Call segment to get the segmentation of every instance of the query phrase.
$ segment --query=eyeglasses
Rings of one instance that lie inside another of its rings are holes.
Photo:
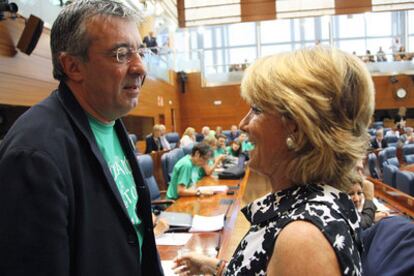
[[[152,55],[153,54],[151,50],[147,48],[143,48],[133,49],[132,48],[123,46],[124,47],[120,47],[113,51],[113,53],[116,58],[117,62],[123,64],[131,62],[132,59],[134,54],[138,54],[142,58],[146,58]]]

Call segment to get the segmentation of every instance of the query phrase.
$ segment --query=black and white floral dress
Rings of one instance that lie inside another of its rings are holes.
[[[359,217],[351,200],[347,194],[327,185],[308,185],[289,188],[275,193],[271,193],[247,205],[242,211],[251,225],[250,229],[240,243],[227,267],[224,275],[228,276],[239,275],[266,275],[267,265],[273,253],[275,242],[280,232],[288,223],[298,220],[302,220],[310,222],[319,228],[332,246],[339,261],[341,271],[343,275],[362,275],[362,268],[360,255],[362,251],[362,243],[360,237]]]

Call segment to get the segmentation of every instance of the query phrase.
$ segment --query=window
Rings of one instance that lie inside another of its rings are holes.
[[[384,12],[380,13],[369,13],[365,14],[366,18],[367,36],[390,36],[392,35],[391,28],[392,27],[391,12]]]
[[[228,25],[229,42],[229,46],[253,45],[255,44],[256,37],[255,24],[254,22],[247,22],[249,23],[244,23],[234,24]]]
[[[364,14],[357,14],[355,15],[341,15],[337,17],[339,26],[339,32],[338,37],[343,38],[362,37],[365,35],[364,30],[365,23],[364,20]]]
[[[291,33],[290,20],[275,20],[273,21],[267,21],[261,22],[261,43],[265,44],[268,43],[282,42],[286,42],[291,40]]]

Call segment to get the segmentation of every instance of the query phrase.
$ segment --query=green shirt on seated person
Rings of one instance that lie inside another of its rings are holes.
[[[254,145],[248,141],[243,141],[241,145],[242,149],[242,152],[250,151],[254,149]]]
[[[167,192],[167,198],[172,199],[176,199],[179,197],[178,190],[178,185],[184,185],[186,189],[191,187],[203,177],[205,176],[204,169],[196,165],[194,165],[191,159],[191,155],[186,155],[178,161],[174,167],[170,183],[169,184]]]
[[[221,155],[226,154],[227,154],[227,152],[225,148],[216,148],[214,151],[214,158],[215,158]]]

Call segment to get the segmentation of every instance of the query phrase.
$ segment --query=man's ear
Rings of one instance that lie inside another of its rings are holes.
[[[67,75],[68,79],[69,79],[75,82],[80,82],[84,79],[82,67],[83,64],[78,57],[73,56],[67,53],[62,53],[59,57],[59,61],[62,67],[65,74]]]

